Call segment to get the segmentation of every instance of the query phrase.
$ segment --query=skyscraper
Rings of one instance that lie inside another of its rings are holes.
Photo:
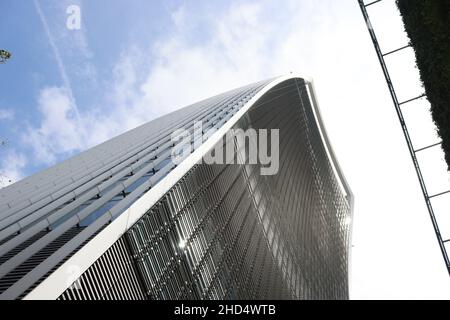
[[[352,211],[352,194],[335,158],[322,122],[311,82],[295,76],[289,75],[252,84],[199,102],[152,121],[101,144],[55,166],[0,190],[0,299],[344,299],[348,298],[348,277],[350,222]],[[227,161],[210,162],[224,148]],[[251,146],[265,151],[252,161]],[[229,134],[240,131],[241,137]]]

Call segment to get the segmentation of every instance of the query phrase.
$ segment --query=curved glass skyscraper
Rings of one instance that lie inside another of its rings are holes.
[[[322,122],[311,82],[296,76],[290,75],[242,87],[197,103],[150,122],[99,145],[57,165],[0,190],[0,299],[342,299],[348,298],[348,278],[350,222],[352,211],[352,195],[332,151]]]

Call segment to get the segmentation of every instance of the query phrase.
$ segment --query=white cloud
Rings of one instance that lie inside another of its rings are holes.
[[[46,17],[41,7],[39,0],[34,0],[34,5],[37,13],[42,24],[54,56],[58,70],[62,79],[67,98],[70,102],[73,115],[77,120],[78,123],[81,123],[80,118],[80,113],[72,89],[72,85],[65,65],[59,49],[57,45],[56,40],[50,28]],[[79,51],[83,53],[88,54],[87,44],[85,36],[83,32],[79,32],[75,38],[68,42],[76,46],[71,48],[74,52]],[[60,34],[67,35],[67,28],[59,28]],[[80,128],[79,135],[85,137],[86,133],[83,128]],[[96,73],[88,68],[87,74],[92,75]],[[85,65],[80,65],[80,67],[85,67]]]
[[[0,121],[3,120],[13,120],[15,115],[13,110],[7,109],[0,109]]]
[[[46,163],[53,163],[56,159],[56,155],[60,153],[64,154],[83,149],[86,145],[80,133],[84,128],[75,116],[72,103],[66,89],[58,87],[49,87],[41,90],[38,102],[38,108],[43,117],[39,127],[29,127],[26,131],[22,138],[23,142],[27,145],[31,147],[37,160]]]
[[[202,44],[192,46],[189,40],[186,15],[191,14],[182,7],[173,16],[175,27],[171,36],[154,45],[151,52],[146,52],[132,45],[121,54],[112,71],[112,84],[106,88],[103,98],[107,107],[86,107],[82,110],[78,110],[70,88],[70,83],[58,49],[53,41],[55,54],[65,84],[64,88],[46,88],[40,93],[39,109],[43,117],[39,127],[30,127],[25,136],[38,160],[48,164],[54,162],[60,154],[81,150],[94,145],[156,117],[207,97],[269,76],[262,66],[266,63],[264,55],[259,54],[271,39],[264,36],[252,36],[260,33],[261,29],[258,24],[261,7],[257,4],[233,5],[222,17],[210,17],[212,35]],[[155,59],[150,67],[146,61],[151,54]],[[84,140],[79,136],[85,131]]]
[[[188,21],[187,19],[188,19],[186,12],[186,7],[183,5],[182,5],[175,9],[171,15],[172,22],[174,23],[177,28],[182,28],[186,26]]]
[[[1,150],[0,173],[0,188],[7,186],[23,178],[24,177],[23,170],[27,163],[26,157],[22,154],[11,151],[7,151]]]
[[[151,70],[141,88],[144,93],[144,99],[146,103],[152,106],[152,110],[158,114],[163,114],[188,104],[233,88],[271,76],[268,69],[263,65],[270,65],[269,56],[262,54],[274,38],[264,25],[259,23],[262,5],[258,3],[233,4],[223,15],[205,17],[208,30],[205,34],[205,39],[193,44],[191,40],[192,16],[196,13],[187,11],[184,7],[173,16],[175,28],[171,36],[154,45],[152,53],[156,58]],[[175,89],[177,94],[170,93]]]
[[[108,107],[100,107],[86,106],[80,111],[72,94],[71,83],[59,50],[50,30],[39,3],[34,1],[53,51],[65,87],[51,87],[41,90],[39,98],[39,110],[43,116],[39,125],[35,127],[30,126],[23,139],[32,147],[38,161],[48,164],[54,162],[60,154],[65,154],[87,148],[163,114],[225,90],[252,82],[268,76],[261,72],[265,57],[259,53],[267,43],[268,38],[263,35],[257,36],[262,30],[258,24],[261,7],[258,3],[235,5],[220,17],[210,17],[212,34],[204,43],[192,47],[187,26],[191,21],[185,17],[192,13],[182,7],[172,15],[175,28],[169,37],[153,45],[152,52],[146,52],[134,46],[129,46],[120,56],[112,72],[112,84],[104,90],[103,100]],[[156,58],[150,67],[146,61],[151,54]],[[82,41],[80,46],[85,52],[89,51],[86,41]],[[177,94],[172,94],[175,86]]]

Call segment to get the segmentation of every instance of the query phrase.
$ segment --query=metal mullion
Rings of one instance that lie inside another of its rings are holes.
[[[110,254],[111,258],[110,262],[116,273],[116,285],[120,294],[120,299],[123,300],[130,300],[130,297],[132,297],[130,293],[130,288],[129,284],[125,279],[126,275],[122,265],[124,261],[121,261],[117,255],[117,251],[112,247],[110,248],[113,250],[109,250],[107,251],[111,251]]]
[[[171,295],[171,299],[175,299],[177,297],[179,288],[180,288],[179,284],[176,281],[175,270],[173,273],[171,269],[168,274],[167,279],[168,287],[171,288],[172,293]]]
[[[106,266],[105,268],[110,280],[111,284],[112,284],[111,289],[113,293],[113,300],[122,299],[121,291],[118,287],[117,279],[118,277],[117,271],[111,262],[111,251],[110,253],[108,249],[104,254],[105,259],[102,261],[104,262]]]
[[[71,290],[73,291],[72,292],[74,296],[75,300],[83,300],[83,298],[80,292],[82,290],[76,289],[76,286],[80,285],[78,283],[78,278],[74,283],[73,287],[75,288]]]
[[[103,258],[99,258],[91,267],[93,270],[93,276],[96,280],[99,285],[99,288],[102,293],[100,295],[99,300],[105,300],[105,297],[108,291],[107,285],[107,281],[104,279],[103,274],[103,270],[101,270],[100,265],[100,259],[102,259]]]
[[[165,242],[167,241],[166,237],[168,236],[166,234],[163,238],[162,236],[160,240],[161,244],[161,251],[163,258],[164,261],[166,262],[170,262],[172,255],[169,253]],[[167,267],[167,264],[166,265]]]
[[[83,289],[81,285],[80,278],[78,278],[74,283],[74,288],[73,293],[74,291],[74,296],[76,296],[76,300],[86,300],[84,294]],[[79,288],[81,289],[76,289]]]
[[[89,283],[88,283],[83,275],[81,275],[78,280],[81,287],[82,287],[82,291],[84,298],[84,300],[92,300],[91,295]]]
[[[184,249],[183,253],[186,258],[186,263],[187,261],[188,266],[191,271],[195,269],[196,265],[195,261],[191,252],[192,252],[189,243]]]
[[[106,300],[110,300],[114,299],[113,285],[110,278],[110,275],[107,269],[106,262],[105,264],[106,257],[102,257],[102,258],[98,260],[99,262],[98,266],[101,271],[100,276],[104,279],[105,283],[105,286],[107,289],[104,296]]]
[[[124,268],[123,264],[125,263],[121,257],[120,258],[120,253],[117,249],[116,245],[118,245],[117,241],[108,251],[112,250],[111,254],[114,266],[120,276],[119,279],[120,285],[121,283],[122,290],[125,288],[124,293],[127,299],[131,299],[129,298],[132,297],[131,291],[132,293],[131,287],[132,288],[130,281],[125,281],[126,276],[127,278],[126,272],[127,272]]]
[[[190,245],[192,251],[195,258],[195,264],[198,269],[199,265],[200,267],[201,257],[202,259],[201,252],[198,247],[198,242],[195,236],[193,236],[191,240]]]
[[[153,246],[152,247],[154,248],[150,250],[151,254],[152,255],[148,257],[153,260],[152,261],[154,264],[155,277],[155,281],[158,282],[160,281],[163,269],[162,268],[160,260],[158,257],[157,250],[157,243],[155,242]]]
[[[93,273],[92,264],[85,272],[83,275],[89,279],[89,281],[92,285],[92,290],[94,294],[95,298],[94,300],[98,300],[101,299],[101,295],[100,291],[99,293],[100,287],[96,278],[94,274]]]
[[[155,272],[157,271],[155,265],[156,262],[152,260],[150,254],[146,254],[141,262],[141,265],[143,269],[142,272],[145,273],[143,277],[146,282],[146,284],[150,289],[154,289],[159,280],[158,274]]]
[[[129,282],[133,289],[134,297],[135,300],[140,300],[141,298],[142,288],[138,278],[138,274],[139,270],[133,266],[133,257],[130,256],[127,251],[125,247],[125,244],[121,240],[117,249],[122,257],[122,259],[126,260],[125,265],[124,263],[125,274]]]
[[[73,289],[72,291],[69,287],[66,292],[67,294],[67,300],[71,301],[76,300],[75,296],[73,292]]]
[[[167,259],[165,255],[162,240],[159,240],[158,238],[158,247],[157,254],[158,252],[158,257],[160,260],[162,266],[161,271],[161,278],[164,278],[164,276],[168,268]]]

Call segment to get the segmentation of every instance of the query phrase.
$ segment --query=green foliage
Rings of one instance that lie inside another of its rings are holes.
[[[11,53],[5,50],[1,49],[0,50],[0,63],[2,63],[6,61],[6,60],[11,58]]]
[[[442,147],[444,151],[449,171],[450,169],[450,0],[395,0],[402,16],[406,31],[416,55],[416,62],[420,72],[421,80],[424,86],[428,99],[431,104],[431,109],[432,117],[438,129],[438,133],[443,141]]]

